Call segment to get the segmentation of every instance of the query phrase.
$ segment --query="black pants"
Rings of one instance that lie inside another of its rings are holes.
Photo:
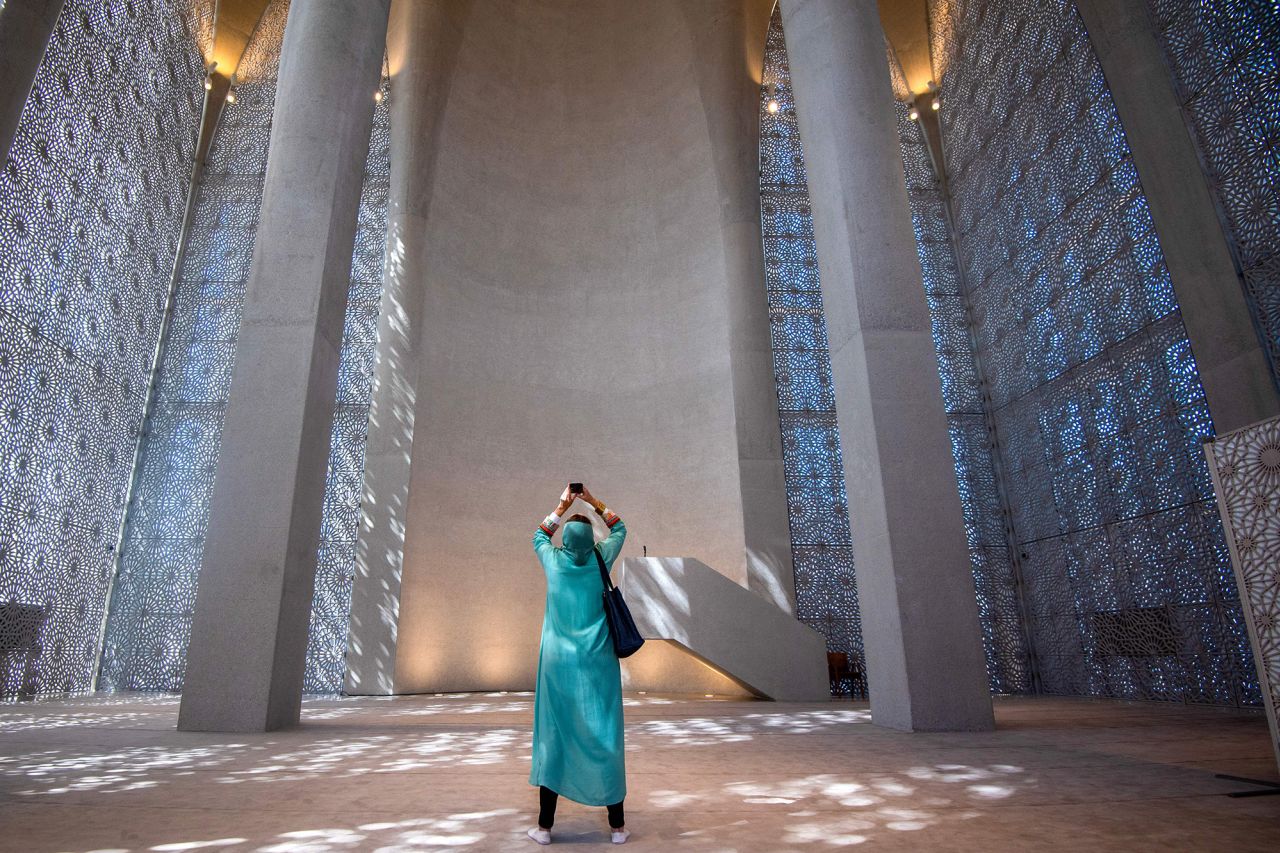
[[[554,817],[559,795],[554,791],[544,786],[540,786],[540,811],[538,821],[539,826],[545,829],[551,829],[554,821]],[[623,801],[607,806],[609,826],[616,829],[624,825]]]

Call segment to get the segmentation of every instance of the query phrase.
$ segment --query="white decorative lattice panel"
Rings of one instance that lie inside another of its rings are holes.
[[[182,265],[169,309],[169,325],[160,347],[150,409],[145,420],[121,542],[104,640],[98,685],[99,689],[181,691],[196,592],[245,293],[255,243],[274,107],[280,51],[289,5],[285,0],[270,3],[242,58],[235,101],[225,105],[202,172]]]
[[[848,510],[814,234],[803,154],[792,91],[780,10],[775,8],[767,36],[760,107],[760,199],[774,372],[780,416],[798,618],[826,636],[829,650],[863,657]]]
[[[960,496],[982,632],[990,688],[993,693],[1023,693],[1032,690],[1029,654],[1023,629],[1014,560],[1006,530],[1008,521],[997,483],[992,417],[984,405],[983,386],[970,332],[967,295],[961,281],[948,224],[944,189],[932,166],[922,127],[909,117],[909,104],[898,102],[896,106],[907,191],[929,309]]]
[[[934,63],[943,70],[941,119],[955,259],[963,284],[964,311],[1005,504],[1035,687],[1042,692],[1241,705],[1257,704],[1260,696],[1201,444],[1214,431],[1151,215],[1106,81],[1073,2],[1063,0],[933,0]],[[963,369],[960,329],[948,322],[935,327],[944,376]],[[917,229],[927,236],[936,230],[936,216],[917,210]]]
[[[281,49],[289,8],[289,0],[275,0],[266,9],[237,71],[236,101],[226,106],[207,159],[155,383],[154,397],[139,455],[105,638],[99,686],[105,689],[181,691],[226,404],[229,398],[241,313],[255,245],[268,154]],[[323,513],[303,689],[313,693],[338,693],[344,673],[351,584],[381,286],[389,173],[388,83],[384,76],[375,113],[357,223]]]
[[[181,230],[203,93],[203,51],[212,24],[212,0],[66,0],[55,26],[0,174],[0,600],[0,698],[91,689],[104,611],[152,363]]]
[[[1226,528],[1236,578],[1242,593],[1246,621],[1257,663],[1257,669],[1277,758],[1280,762],[1280,728],[1277,724],[1277,711],[1280,707],[1280,417],[1220,436],[1204,446],[1213,475],[1221,518]]]
[[[1216,201],[1241,274],[1242,284],[1277,383],[1280,379],[1280,154],[1276,133],[1280,124],[1280,70],[1275,59],[1280,53],[1280,5],[1270,0],[1148,0],[1150,15],[1174,75],[1175,88],[1205,167],[1207,184]]]

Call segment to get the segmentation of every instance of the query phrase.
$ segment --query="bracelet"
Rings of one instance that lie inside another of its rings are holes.
[[[560,522],[561,516],[553,512],[544,519],[544,523],[550,526],[555,526]]]

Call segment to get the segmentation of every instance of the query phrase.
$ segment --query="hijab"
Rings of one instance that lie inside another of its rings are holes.
[[[562,533],[562,542],[565,549],[573,558],[576,563],[585,563],[589,558],[595,543],[594,529],[590,523],[579,521],[570,521],[565,524]]]

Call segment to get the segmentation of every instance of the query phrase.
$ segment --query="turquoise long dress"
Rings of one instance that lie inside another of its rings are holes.
[[[603,806],[621,802],[626,794],[620,664],[613,650],[602,601],[603,584],[592,549],[594,537],[590,523],[567,522],[562,533],[563,547],[555,547],[547,530],[539,526],[532,543],[546,575],[547,591],[535,695],[531,785],[547,787],[583,805]],[[615,516],[609,535],[599,546],[607,566],[611,569],[626,536],[625,524]]]

